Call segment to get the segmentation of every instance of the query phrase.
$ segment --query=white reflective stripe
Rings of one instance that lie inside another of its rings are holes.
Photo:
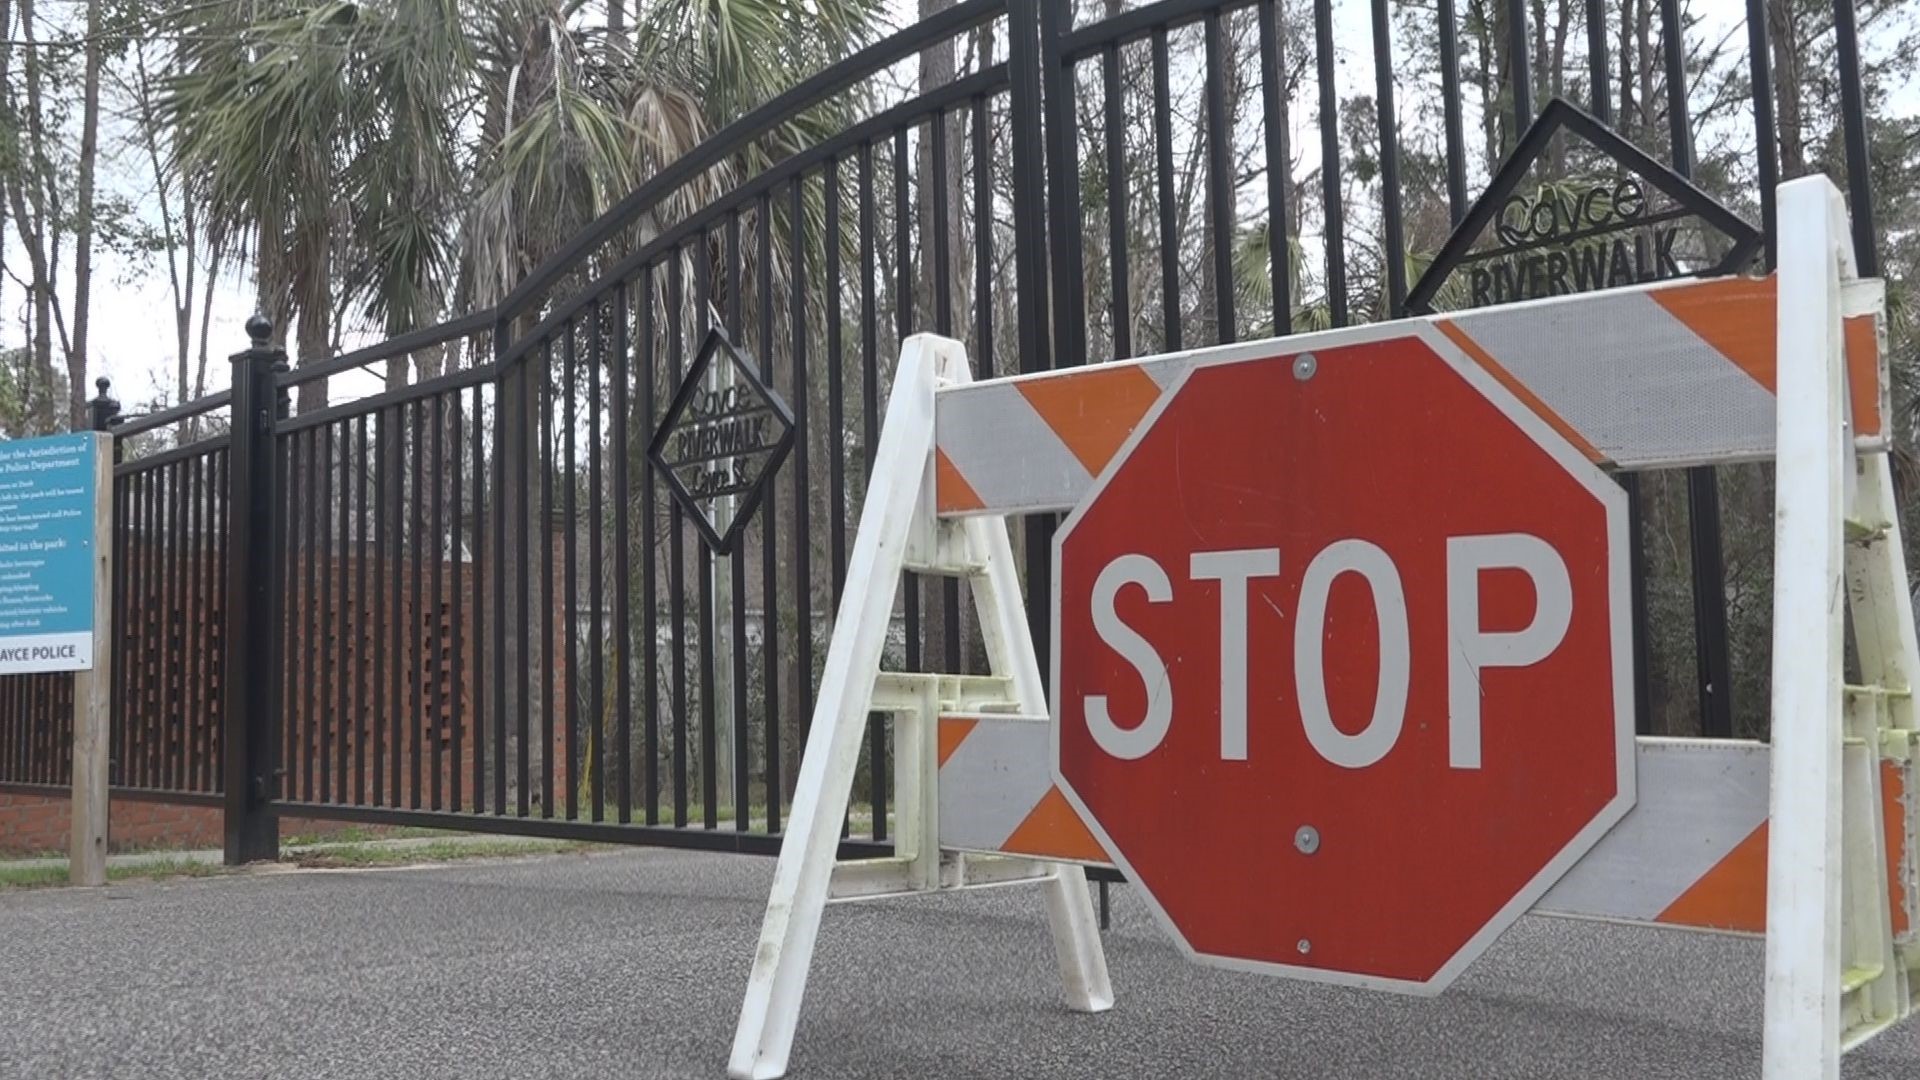
[[[1719,864],[1767,818],[1768,750],[1764,744],[1732,741],[1642,739],[1637,741],[1637,806],[1542,898],[1536,912],[1653,922]],[[939,771],[940,845],[957,850],[997,851],[1053,785],[1046,761],[1047,721],[984,715]]]
[[[1723,287],[1724,283],[1687,281],[1536,301],[1441,316],[1546,409],[1617,466],[1634,469],[1761,460],[1772,454],[1775,396],[1651,294]],[[1021,513],[1072,509],[1092,484],[1088,470],[1014,386],[1037,380],[1070,380],[1105,364],[945,387],[936,396],[937,445],[978,498],[978,504],[942,505],[942,514]],[[1414,335],[1445,341],[1425,318],[1315,332],[1127,361],[1165,390],[1194,367],[1334,349],[1346,345]],[[1849,296],[1871,297],[1880,286],[1873,281],[1849,283]],[[1770,318],[1771,300],[1756,297],[1737,301]],[[1875,358],[1884,402],[1886,357],[1883,349]],[[1438,347],[1457,357],[1459,346],[1448,341]],[[1139,417],[1121,415],[1115,422],[1129,424]],[[1882,448],[1874,435],[1861,445]]]
[[[938,399],[936,427],[940,433],[960,436],[939,441],[939,448],[987,505],[1005,509],[1039,507],[1063,493],[1086,490],[1093,477],[1015,386],[1003,381],[959,385]]]
[[[943,848],[997,852],[1053,786],[1047,758],[1049,722],[1041,718],[996,716],[954,718],[974,721],[972,729],[938,770],[939,840]]]
[[[1769,748],[1752,742],[1642,739],[1637,744],[1637,802],[1633,810],[1536,905],[1536,911],[1652,922],[1768,819]]]
[[[1489,355],[1606,456],[1622,467],[1752,457],[1769,453],[1774,443],[1775,396],[1642,290],[1592,294],[1578,303],[1544,304],[1459,313],[1453,321]]]

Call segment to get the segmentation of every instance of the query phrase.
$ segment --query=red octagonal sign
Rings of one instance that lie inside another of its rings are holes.
[[[1145,417],[1056,536],[1054,606],[1054,770],[1064,792],[1181,944],[1196,957],[1239,967],[1413,992],[1437,992],[1631,808],[1633,791],[1625,497],[1618,486],[1563,436],[1431,324],[1357,330],[1308,355],[1245,346],[1205,356]]]

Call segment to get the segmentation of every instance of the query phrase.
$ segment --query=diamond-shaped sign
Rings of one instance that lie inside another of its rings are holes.
[[[1760,233],[1685,178],[1640,151],[1589,114],[1557,97],[1544,109],[1409,294],[1407,308],[1416,313],[1464,309],[1689,276],[1737,273],[1751,262],[1761,243]]]
[[[786,404],[761,377],[757,366],[716,327],[710,332],[685,375],[648,448],[648,456],[716,553],[727,554],[754,511],[769,481],[792,446],[793,418]]]

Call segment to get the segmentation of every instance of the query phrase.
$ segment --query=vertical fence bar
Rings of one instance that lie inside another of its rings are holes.
[[[1779,181],[1778,153],[1770,59],[1770,43],[1765,0],[1747,0],[1745,5],[1748,35],[1750,86],[1752,90],[1759,192],[1764,243],[1764,267],[1770,271],[1776,266],[1778,252],[1776,191]],[[1599,4],[1601,0],[1589,0],[1590,8]],[[1597,99],[1604,100],[1606,95],[1600,94]]]
[[[1116,359],[1132,357],[1128,227],[1129,181],[1126,163],[1124,115],[1124,95],[1121,74],[1122,57],[1118,44],[1109,44],[1102,53],[1104,147],[1105,155],[1112,350]]]
[[[603,513],[601,423],[601,369],[604,359],[605,322],[601,303],[596,300],[592,306],[587,392],[588,436],[589,553],[588,560],[590,679],[590,724],[587,767],[591,821],[603,821],[605,800],[603,763],[605,735],[605,627],[602,620],[605,579],[603,556]]]
[[[481,672],[493,668],[493,692],[488,713],[491,724],[493,807],[496,814],[506,813],[506,776],[508,768],[506,731],[508,720],[506,688],[508,683],[506,625],[508,620],[507,541],[506,525],[511,505],[505,465],[513,420],[507,409],[507,375],[496,370],[494,385],[495,444],[491,470],[492,488],[476,498],[476,510],[493,505],[493,543],[489,565],[494,613],[491,629],[490,658],[477,666]],[[493,333],[497,364],[500,351],[504,349],[510,324],[504,319],[497,322]],[[481,413],[475,407],[476,445],[481,437]],[[485,531],[477,527],[476,535]]]
[[[646,752],[644,764],[645,820],[649,826],[659,823],[659,703],[657,537],[656,479],[652,462],[643,462],[642,513],[644,541],[642,575],[643,600],[643,688],[647,699],[643,714],[644,742]],[[655,367],[654,278],[652,263],[641,270],[639,337],[640,341],[639,413],[646,431],[654,426],[656,374]]]
[[[1506,0],[1509,35],[1507,44],[1508,54],[1508,72],[1515,119],[1514,137],[1516,142],[1528,127],[1534,115],[1527,35],[1526,0]]]
[[[674,827],[684,828],[688,821],[688,711],[685,604],[684,589],[683,513],[678,499],[670,500],[669,567],[670,615],[673,627],[672,635],[673,655],[672,705],[673,737],[672,764]],[[677,387],[683,375],[683,252],[676,249],[669,253],[666,338],[668,368],[666,386]]]
[[[180,576],[180,512],[182,505],[179,462],[157,469],[162,489],[160,504],[160,535],[163,541],[161,560],[161,583],[163,591],[160,633],[162,677],[161,741],[158,762],[158,787],[176,789],[180,756],[178,735],[184,721],[179,664],[181,645],[177,628],[182,600]],[[45,708],[44,686],[38,701]]]
[[[464,507],[464,422],[461,394],[456,390],[448,393],[452,416],[449,421],[453,444],[451,458],[435,458],[447,472],[449,506],[445,533],[436,528],[436,545],[445,545],[436,562],[436,628],[439,624],[440,584],[438,580],[441,561],[451,560],[449,610],[446,625],[451,639],[445,664],[451,668],[443,693],[450,737],[449,808],[456,812],[466,809],[462,791],[465,711],[464,707],[463,654],[466,642],[462,595],[465,566],[461,525]]]
[[[718,780],[718,702],[715,654],[721,631],[715,612],[715,557],[712,547],[702,535],[697,542],[699,577],[697,598],[700,645],[698,664],[700,683],[700,765],[703,825],[709,830],[717,829],[720,795]],[[702,342],[710,330],[714,279],[712,262],[711,235],[704,230],[697,235],[693,308],[695,332]]]
[[[892,156],[893,164],[896,341],[903,342],[916,328],[915,297],[913,264],[908,129],[903,126],[895,131]],[[921,595],[918,575],[909,572],[902,575],[902,604],[905,627],[905,664],[908,671],[924,671],[922,652]],[[879,777],[884,769],[885,719],[876,715],[872,740],[875,796],[883,800]]]
[[[329,564],[334,567],[338,578],[338,590],[333,620],[334,662],[329,670],[333,685],[335,709],[336,802],[350,802],[349,726],[354,714],[350,712],[349,681],[350,662],[349,637],[355,624],[349,613],[350,587],[349,563],[352,485],[350,423],[343,420],[339,425],[339,483],[337,548],[330,553]]]
[[[841,217],[843,194],[840,182],[838,156],[827,159],[823,175],[824,231],[823,243],[826,302],[827,417],[829,546],[832,610],[837,612],[846,581],[846,529],[847,515],[844,363],[841,252],[843,236]]]
[[[944,110],[937,110],[929,123],[931,182],[931,222],[922,224],[931,234],[931,249],[934,268],[931,284],[933,290],[935,331],[950,338],[953,334],[951,223],[953,211],[949,189],[948,138],[948,116]],[[943,649],[943,670],[954,673],[962,670],[962,643],[960,585],[958,578],[948,576],[941,581],[941,606]]]
[[[1155,28],[1152,38],[1153,123],[1156,154],[1156,173],[1163,321],[1163,351],[1177,351],[1182,348],[1181,303],[1179,248],[1171,120],[1170,45],[1168,31],[1164,25]]]
[[[309,688],[310,700],[316,703],[309,727],[310,751],[317,760],[318,783],[317,794],[319,801],[331,801],[333,776],[331,764],[332,725],[337,718],[332,715],[332,700],[327,683],[339,663],[333,649],[337,638],[327,607],[332,594],[332,563],[327,551],[332,533],[331,513],[334,475],[332,425],[326,424],[309,431],[320,443],[314,459],[318,476],[318,496],[310,538],[309,561],[318,565],[316,590],[308,597],[315,634],[306,651],[310,657],[315,657],[318,670]]]
[[[403,575],[405,564],[406,452],[405,405],[396,405],[382,415],[382,430],[389,447],[388,455],[390,510],[387,523],[388,563],[389,606],[385,618],[391,655],[388,665],[389,680],[385,713],[389,757],[391,806],[402,807],[412,798],[403,779],[410,771],[406,766],[406,757],[417,753],[417,746],[406,747],[407,713],[405,691],[405,581]]]
[[[356,540],[351,549],[355,581],[354,617],[350,624],[354,642],[353,701],[355,760],[354,803],[360,806],[367,803],[369,763],[370,723],[368,708],[368,682],[371,672],[369,657],[372,628],[369,615],[367,586],[371,568],[369,537],[368,501],[371,461],[369,455],[368,416],[364,414],[355,419],[355,439],[359,459],[356,501],[353,517],[356,523]]]
[[[141,725],[146,712],[145,700],[144,625],[151,603],[147,595],[144,562],[146,543],[144,524],[144,475],[137,471],[128,474],[119,486],[123,488],[123,541],[128,612],[121,629],[127,662],[120,665],[123,683],[121,749],[117,759],[119,783],[132,787],[141,786]]]
[[[423,772],[427,759],[426,688],[429,677],[427,638],[425,631],[423,585],[425,575],[424,542],[427,529],[424,487],[425,427],[425,401],[416,399],[407,406],[408,425],[405,446],[411,465],[411,485],[407,491],[409,556],[409,587],[405,642],[411,653],[408,671],[410,684],[406,689],[410,722],[409,777],[411,788],[409,807],[417,810],[423,806],[425,781]]]
[[[1446,180],[1450,222],[1457,226],[1467,212],[1465,177],[1462,95],[1459,78],[1458,21],[1454,0],[1437,0],[1439,31],[1439,62],[1441,67]]]
[[[448,623],[444,622],[444,571],[448,553],[443,500],[447,473],[458,474],[457,464],[450,470],[445,456],[445,394],[432,396],[429,437],[431,468],[428,515],[429,520],[427,557],[431,560],[429,604],[425,619],[414,619],[422,642],[427,680],[426,684],[427,734],[431,753],[430,807],[436,810],[444,809],[444,782],[443,741],[446,734],[446,703],[445,684]]]
[[[534,561],[529,548],[535,539],[532,509],[533,470],[540,468],[540,450],[531,445],[534,434],[534,363],[530,354],[522,357],[517,365],[516,416],[514,420],[518,454],[514,461],[515,485],[520,495],[514,503],[514,529],[519,541],[515,566],[516,610],[514,623],[520,646],[515,660],[517,689],[516,712],[515,776],[517,784],[514,812],[522,818],[530,816],[532,708],[531,702],[533,650],[530,585]],[[498,555],[504,562],[508,554],[503,544]],[[543,592],[543,607],[551,608],[547,593]],[[543,544],[543,548],[550,553],[550,544]],[[539,377],[546,382],[544,370]]]
[[[486,474],[483,420],[483,384],[475,384],[471,390],[473,423],[470,441],[472,449],[473,525],[470,533],[473,545],[471,568],[473,667],[472,797],[474,813],[483,813],[487,810],[486,783],[488,763],[487,721],[490,716],[495,730],[501,726],[501,714],[488,711],[486,688],[487,658],[484,654],[487,624],[485,615],[486,585],[481,577],[488,565],[486,512],[490,496],[482,480]],[[498,420],[498,402],[496,397],[495,408]]]
[[[577,573],[578,489],[576,434],[577,422],[577,325],[571,321],[563,327],[563,419],[564,489],[563,529],[563,607],[565,624],[562,636],[562,654],[557,660],[551,657],[545,662],[549,670],[564,663],[567,674],[565,701],[565,816],[569,821],[578,818],[579,764],[580,760],[579,727],[578,577]]]
[[[781,720],[779,705],[779,625],[778,560],[777,499],[770,494],[761,515],[762,547],[762,627],[761,640],[763,715],[767,762],[767,811],[770,831],[777,831],[781,817],[780,797],[783,763],[780,752]],[[771,189],[761,195],[756,208],[756,291],[759,317],[757,331],[760,371],[764,384],[774,387],[774,303],[772,266],[774,255],[772,227],[773,206]],[[768,492],[773,493],[775,480],[767,478]]]
[[[1678,0],[1659,0],[1663,55],[1668,103],[1667,115],[1672,165],[1683,176],[1692,176],[1694,164],[1685,64],[1685,46]]]
[[[1711,465],[1687,469],[1687,478],[1696,644],[1696,662],[1701,731],[1706,737],[1725,738],[1733,734],[1724,563],[1716,470]],[[1694,166],[1679,0],[1659,0],[1663,51],[1665,67],[1671,161],[1676,172],[1691,178]]]
[[[1009,118],[1016,291],[1016,336],[1018,363],[1022,372],[1046,370],[1050,367],[1047,294],[1048,287],[1045,153],[1046,137],[1041,110],[1031,106],[1041,101],[1044,51],[1039,40],[1041,0],[1008,0],[1007,13],[1010,103],[1026,103],[1026,107],[1011,105]],[[1028,597],[1026,608],[1029,630],[1037,648],[1040,671],[1048,671],[1051,570],[1051,523],[1036,518],[1027,520],[1022,559]]]
[[[371,711],[366,720],[370,732],[374,805],[399,806],[399,775],[388,767],[391,741],[386,722],[392,711],[387,698],[387,666],[398,661],[384,644],[391,616],[388,586],[388,547],[385,539],[393,527],[390,476],[393,466],[392,429],[384,410],[367,417],[374,439],[374,502],[370,541],[362,552],[372,578],[372,598],[367,620],[367,635],[373,652],[369,689]]]
[[[1391,319],[1402,316],[1407,287],[1406,276],[1406,248],[1403,230],[1398,154],[1398,139],[1394,100],[1394,79],[1391,37],[1392,27],[1387,0],[1372,0],[1372,15],[1381,178],[1382,211],[1387,277],[1386,315]]]
[[[746,561],[743,528],[728,554],[728,562],[732,647],[730,651],[731,728],[733,757],[732,770],[735,830],[745,832],[751,827],[750,759],[747,681]],[[733,342],[743,342],[744,300],[740,218],[737,211],[728,215],[725,237],[726,289],[726,331]],[[770,508],[762,516],[771,516]]]
[[[1262,0],[1257,11],[1261,75],[1261,98],[1267,167],[1269,276],[1273,318],[1272,333],[1278,336],[1292,333],[1291,225],[1288,211],[1291,171],[1286,124],[1287,112],[1282,82],[1277,0]]]
[[[790,187],[791,208],[792,280],[789,313],[793,331],[792,360],[794,437],[792,459],[794,474],[794,572],[796,641],[795,646],[796,679],[795,684],[796,713],[805,732],[811,725],[813,695],[813,651],[810,496],[808,384],[807,327],[804,195],[804,176],[795,176]]]
[[[1229,64],[1223,14],[1216,8],[1204,20],[1207,171],[1207,203],[1210,222],[1209,245],[1213,268],[1215,340],[1222,344],[1237,341],[1233,264],[1235,228],[1231,128],[1225,81]]]
[[[1345,225],[1342,200],[1338,119],[1338,91],[1336,79],[1331,0],[1314,0],[1314,10],[1322,160],[1321,164],[1328,305],[1331,325],[1343,328],[1348,322],[1344,232]]]
[[[1070,5],[1042,1],[1038,11],[1039,50],[1044,96],[1040,101],[1045,114],[1048,191],[1050,217],[1046,241],[1052,257],[1054,350],[1051,358],[1054,366],[1077,366],[1087,362],[1083,243],[1076,78],[1073,61],[1062,53],[1062,42],[1074,16]],[[1042,654],[1040,664],[1043,671],[1049,669],[1044,652],[1051,637],[1035,639]]]
[[[128,584],[129,546],[127,539],[127,516],[128,478],[117,476],[117,469],[112,490],[112,552],[110,560],[113,603],[113,645],[116,661],[113,665],[110,691],[112,708],[109,735],[110,751],[108,781],[110,787],[125,785],[126,737],[128,722],[126,685],[129,664],[124,661],[129,655],[127,632],[130,609]],[[6,743],[5,714],[0,712],[0,775],[11,775],[5,768]],[[115,459],[119,457],[119,442],[115,440]],[[209,581],[209,594],[216,583]],[[104,385],[100,388],[104,397],[107,389]],[[0,710],[4,709],[4,701],[0,699]],[[218,479],[210,476],[210,485]]]
[[[972,104],[973,193],[975,258],[975,334],[973,361],[978,378],[992,378],[994,371],[993,304],[990,300],[994,275],[993,256],[993,215],[991,119],[986,96],[974,97]]]
[[[322,506],[316,498],[315,483],[329,471],[320,457],[319,428],[308,428],[294,437],[304,447],[299,466],[289,483],[300,502],[303,538],[296,542],[304,570],[304,585],[297,597],[301,631],[297,647],[303,662],[298,713],[289,712],[292,737],[302,760],[300,796],[304,801],[316,801],[316,793],[326,781],[324,741],[318,715],[317,685],[324,669],[319,666],[319,638],[322,628],[319,611],[318,541]]]
[[[530,542],[539,544],[540,602],[540,637],[539,658],[541,686],[540,754],[541,782],[540,817],[551,818],[554,813],[555,766],[553,761],[556,729],[555,706],[556,660],[554,613],[554,556],[552,539],[554,454],[553,443],[553,353],[551,336],[541,346],[537,404],[540,444],[530,459],[538,472],[539,496],[539,516],[537,524],[530,526]]]
[[[211,460],[202,454],[189,461],[189,524],[186,544],[189,602],[187,611],[188,651],[183,660],[189,700],[186,732],[186,766],[182,778],[182,791],[204,790],[204,771],[207,760],[205,722],[211,685],[211,592],[203,573],[208,564],[206,538],[210,526]]]
[[[1866,111],[1860,66],[1855,0],[1834,0],[1835,51],[1839,78],[1843,137],[1847,167],[1849,213],[1856,265],[1861,277],[1879,276],[1878,242],[1872,194],[1870,158]]]
[[[631,498],[628,459],[632,421],[629,411],[629,299],[627,282],[616,284],[614,304],[614,335],[609,376],[611,440],[610,480],[613,502],[613,628],[615,676],[616,780],[616,821],[625,825],[632,821],[631,759],[632,717],[632,662],[631,591],[629,553],[632,546],[629,507]],[[644,556],[650,561],[653,553],[648,548]]]
[[[146,533],[145,558],[146,596],[149,612],[143,623],[143,663],[146,669],[143,678],[146,712],[141,725],[141,785],[150,789],[162,786],[159,758],[163,742],[165,698],[165,659],[163,633],[166,603],[163,570],[162,473],[157,469],[149,469],[144,473]]]

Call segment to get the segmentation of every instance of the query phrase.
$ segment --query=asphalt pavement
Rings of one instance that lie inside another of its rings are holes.
[[[0,1077],[253,1078],[717,1078],[723,1070],[772,865],[764,858],[643,850],[593,851],[480,863],[358,871],[268,871],[229,877],[0,894]],[[1525,919],[1443,996],[1420,1001],[1192,967],[1181,959],[1126,888],[1113,892],[1114,927],[1105,936],[1118,1005],[1100,1017],[1071,1014],[1060,1005],[1038,891],[1025,886],[829,907],[792,1062],[796,1080],[902,1080],[906,1078],[1538,1078],[1650,1080],[1757,1076],[1759,1059],[1761,946],[1756,940],[1541,918]],[[1909,1023],[1848,1056],[1844,1075],[1855,1080],[1920,1076],[1920,1030]]]

